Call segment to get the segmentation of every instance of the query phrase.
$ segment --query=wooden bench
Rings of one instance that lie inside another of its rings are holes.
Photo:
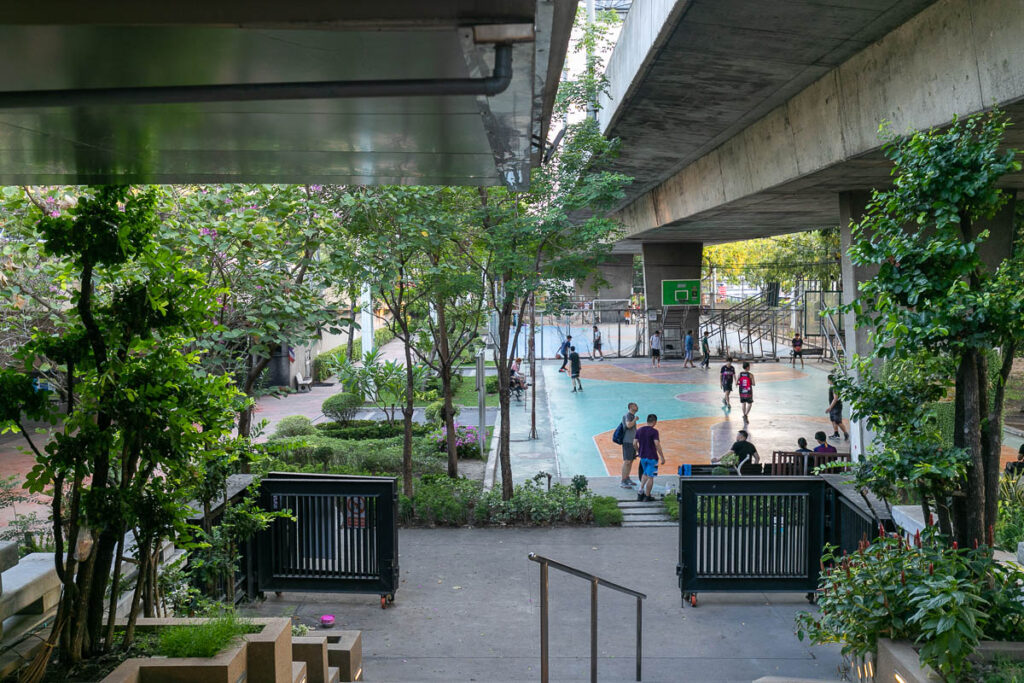
[[[297,389],[299,393],[307,392],[311,392],[311,386],[314,380],[311,378],[306,378],[300,373],[296,373],[296,381]]]
[[[813,474],[817,467],[834,463],[847,463],[852,461],[849,453],[820,452],[805,452],[773,451],[770,474],[774,476],[804,476]]]

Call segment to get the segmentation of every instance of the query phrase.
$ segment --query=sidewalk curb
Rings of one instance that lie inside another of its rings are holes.
[[[1009,433],[1009,434],[1020,438],[1024,438],[1024,431],[1016,428],[1004,425],[1003,429],[1005,433]]]

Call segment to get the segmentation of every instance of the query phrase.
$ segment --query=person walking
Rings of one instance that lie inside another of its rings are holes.
[[[637,418],[638,408],[637,404],[630,402],[627,407],[627,412],[623,415],[622,422],[623,428],[622,453],[623,463],[622,467],[620,487],[625,488],[632,488],[637,485],[630,477],[630,473],[633,461],[636,457],[636,452],[634,444],[637,428]],[[638,472],[638,480],[641,476],[643,472]]]
[[[592,359],[597,357],[602,361],[604,360],[602,348],[602,335],[597,325],[593,325],[592,350]]]
[[[702,369],[708,370],[710,363],[709,332],[705,330],[702,336],[701,342],[702,360],[701,365]]]
[[[655,330],[650,340],[651,353],[652,357],[652,367],[660,367],[662,347],[662,340],[660,330]]]
[[[583,390],[582,384],[580,378],[581,363],[580,358],[573,345],[570,349],[569,359],[570,367],[570,372],[572,380],[573,390],[572,388],[573,393]]]
[[[566,367],[569,361],[569,355],[572,337],[571,335],[567,335],[567,336],[560,346],[556,356],[562,359],[562,364],[558,372],[566,372]]]
[[[647,416],[646,424],[638,429],[634,438],[634,446],[639,459],[639,467],[641,475],[637,501],[645,501],[650,502],[655,499],[650,495],[659,463],[664,464],[665,460],[660,440],[660,434],[655,427],[657,423],[657,415],[652,413]]]
[[[695,367],[693,361],[694,339],[692,330],[688,330],[684,340],[684,363],[683,367]]]
[[[826,435],[824,431],[819,431],[815,433],[815,438],[818,444],[813,450],[815,452],[836,453],[837,449],[833,446],[827,443]]]
[[[831,438],[835,440],[839,440],[839,431],[843,431],[844,440],[849,440],[849,433],[843,423],[842,411],[843,407],[842,401],[835,390],[834,383],[834,375],[828,374],[828,383],[829,387],[828,392],[829,405],[826,411],[832,424],[834,430]]]
[[[796,331],[792,340],[791,339],[792,351],[791,366],[795,369],[795,362],[798,357],[801,361],[801,368],[804,369],[804,361],[802,352],[803,340],[800,332]]]
[[[723,410],[731,410],[731,394],[735,377],[735,369],[732,363],[732,357],[727,357],[726,362],[722,367],[720,371],[720,379],[721,387],[724,393],[723,402]]]
[[[753,389],[755,382],[753,374],[749,371],[750,367],[750,362],[744,362],[742,366],[743,370],[739,374],[737,380],[737,385],[739,393],[743,416],[743,420],[745,423],[749,422],[748,416],[753,402]]]

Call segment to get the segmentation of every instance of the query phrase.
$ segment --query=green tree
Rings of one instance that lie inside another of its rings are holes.
[[[907,363],[920,353],[947,360],[952,371],[955,406],[954,445],[967,463],[961,494],[954,498],[952,528],[960,543],[985,542],[997,518],[1004,389],[1016,349],[1024,335],[1024,301],[1019,284],[1024,278],[1024,263],[1019,252],[993,269],[985,268],[978,250],[990,234],[979,225],[1000,210],[1008,198],[996,185],[1005,174],[1021,169],[1012,152],[1000,148],[1007,120],[1001,113],[990,113],[956,121],[948,130],[919,132],[902,139],[889,133],[885,153],[895,163],[893,189],[874,193],[862,220],[855,226],[850,258],[857,265],[877,267],[877,275],[861,283],[857,300],[847,309],[855,311],[858,328],[867,328],[873,353],[859,362],[860,375],[855,383],[870,389],[886,364]],[[905,456],[917,458],[917,465],[928,467],[928,452],[936,450],[935,444],[915,438],[904,428],[888,430],[886,422],[880,422],[882,448],[891,448],[903,440]],[[929,377],[918,363],[912,383],[923,384],[922,393],[937,392],[949,378]],[[911,425],[917,420],[899,416],[907,407],[903,401],[875,407],[875,413],[891,413],[900,424]],[[989,357],[999,354],[998,369],[990,372]],[[956,456],[945,459],[945,466],[956,464]]]
[[[560,146],[532,173],[529,192],[515,193],[503,188],[480,189],[479,223],[481,227],[478,267],[486,273],[488,306],[497,317],[496,361],[499,390],[500,433],[498,446],[503,498],[511,499],[513,488],[509,450],[511,353],[519,337],[530,295],[542,289],[551,293],[565,288],[565,283],[585,279],[608,254],[621,229],[608,213],[621,199],[630,178],[608,170],[618,145],[602,136],[595,118],[590,116],[566,125]],[[598,46],[608,27],[605,23],[588,24],[578,20],[576,24],[583,37],[578,48],[587,52],[587,66],[577,78],[564,80],[560,87],[555,112],[572,119],[596,108],[597,95],[605,86]],[[604,12],[601,17],[607,21],[611,16]]]
[[[0,429],[22,431],[37,460],[26,485],[31,492],[51,492],[56,570],[64,586],[52,637],[69,663],[112,647],[114,608],[120,595],[120,570],[125,532],[134,530],[139,567],[130,619],[136,619],[141,593],[152,589],[154,551],[163,540],[185,532],[188,509],[180,503],[207,457],[220,451],[240,401],[227,378],[200,371],[198,352],[188,350],[192,339],[209,325],[215,304],[202,275],[183,264],[180,253],[154,239],[159,225],[155,192],[124,187],[101,187],[83,191],[65,210],[37,211],[35,228],[41,264],[67,294],[66,318],[52,331],[38,331],[18,356],[23,367],[0,371]],[[64,374],[66,410],[61,428],[41,450],[24,429],[24,418],[53,418],[45,392],[35,391],[28,372],[48,364]],[[106,630],[103,622],[108,586],[110,604]]]
[[[192,265],[221,289],[213,317],[218,324],[205,330],[197,342],[207,351],[202,362],[213,372],[230,374],[248,397],[258,396],[258,382],[275,354],[284,346],[298,346],[312,342],[325,329],[335,333],[352,326],[351,315],[343,316],[343,296],[354,270],[344,242],[344,228],[354,201],[345,188],[327,188],[315,185],[211,185],[168,188],[165,200],[169,223],[160,235],[168,245],[180,249]],[[238,423],[239,435],[249,436],[252,422],[252,403],[242,408]]]

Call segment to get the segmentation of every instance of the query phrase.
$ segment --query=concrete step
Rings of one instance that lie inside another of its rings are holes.
[[[640,516],[636,517],[623,517],[623,524],[632,523],[663,522],[672,522],[672,520],[665,516]]]
[[[622,528],[631,527],[674,527],[678,526],[678,523],[670,520],[666,521],[628,521],[624,520],[622,524]]]
[[[618,507],[623,510],[632,509],[663,509],[665,505],[660,501],[648,502],[634,501],[618,501]]]

